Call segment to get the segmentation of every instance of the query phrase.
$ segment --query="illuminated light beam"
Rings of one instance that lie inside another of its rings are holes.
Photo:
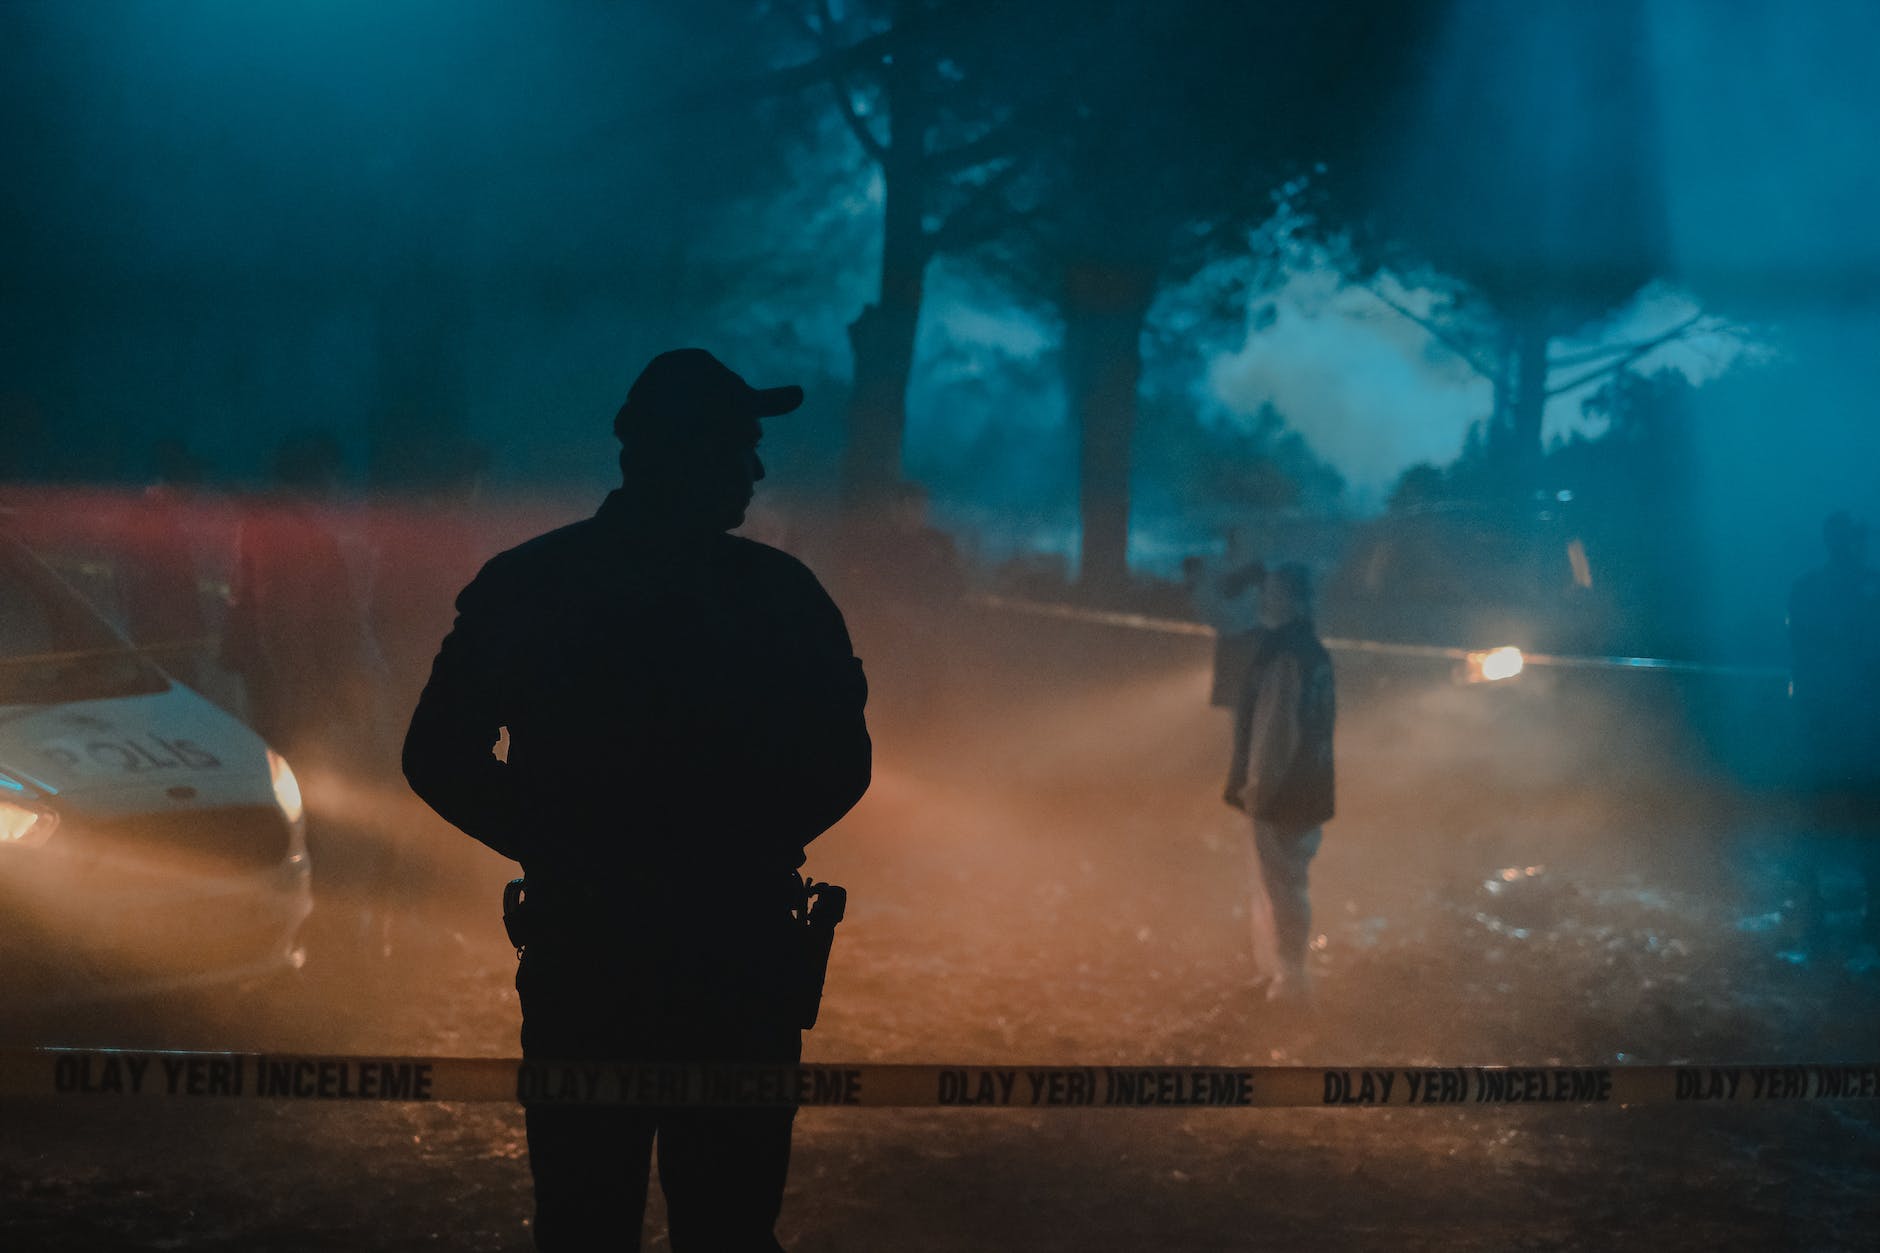
[[[1167,634],[1213,638],[1217,633],[1214,628],[1202,624],[1133,613],[1089,609],[1084,607],[989,594],[967,596],[967,603],[977,606],[1032,615]]]
[[[982,593],[966,598],[970,605],[1010,612],[1171,635],[1213,638],[1218,631],[1204,624],[1132,613],[1088,609],[1076,606]],[[1646,670],[1658,672],[1787,681],[1790,673],[1784,668],[1747,666],[1631,656],[1588,656],[1521,652],[1523,667],[1612,670]],[[1331,651],[1469,662],[1473,651],[1462,648],[1328,637],[1321,642]]]

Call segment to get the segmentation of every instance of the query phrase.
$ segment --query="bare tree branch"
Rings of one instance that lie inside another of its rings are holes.
[[[837,20],[827,0],[820,0],[816,17],[794,7],[787,8],[786,20],[821,50],[818,63],[824,65],[828,84],[839,115],[868,157],[879,165],[886,160],[886,145],[874,132],[854,106],[853,95],[844,73],[837,65],[837,60],[845,50],[836,44]]]
[[[1649,341],[1597,345],[1577,352],[1549,358],[1549,369],[1569,368],[1586,365],[1626,355],[1636,349],[1641,342],[1648,342],[1652,347],[1663,341],[1658,337],[1653,337]],[[1705,315],[1700,312],[1693,315],[1668,333],[1675,335],[1689,329]]]
[[[731,84],[730,91],[749,94],[787,94],[813,85],[835,74],[848,74],[867,69],[879,69],[898,43],[911,45],[999,11],[1001,0],[965,0],[941,6],[912,6],[890,26],[860,38],[856,42],[826,51],[812,60],[779,69],[742,84]],[[721,85],[709,93],[715,97],[727,90]],[[826,23],[826,28],[833,37],[833,25]]]
[[[829,85],[840,115],[868,157],[878,164],[885,163],[887,156],[887,145],[873,133],[866,121],[855,108],[848,84],[840,76],[832,76]]]
[[[1704,322],[1704,315],[1701,311],[1659,334],[1627,346],[1615,360],[1582,372],[1567,381],[1548,387],[1545,394],[1550,398],[1573,391],[1606,377],[1618,375],[1657,348],[1683,337]]]
[[[929,162],[936,173],[949,174],[961,172],[1006,156],[1012,138],[1017,129],[1016,114],[1012,114],[973,139],[932,154]]]
[[[1004,188],[1011,182],[1020,168],[1019,161],[1008,159],[1006,164],[973,189],[967,199],[945,218],[939,226],[926,234],[925,245],[928,256],[961,249],[982,242],[998,232],[1009,218],[1009,212],[998,207]]]
[[[1574,368],[1608,360],[1621,355],[1630,350],[1632,345],[1623,343],[1599,345],[1575,352],[1548,357],[1548,369]]]
[[[887,29],[865,37],[854,43],[822,53],[812,59],[776,70],[743,84],[730,86],[729,93],[735,95],[781,95],[793,93],[836,77],[860,70],[879,68],[892,49],[896,34],[895,29]],[[727,88],[719,87],[711,90],[710,95],[716,97],[726,94]]]
[[[1471,370],[1492,383],[1499,383],[1501,371],[1491,362],[1485,362],[1474,349],[1455,337],[1447,328],[1409,308],[1386,294],[1373,281],[1359,284],[1360,289],[1391,310],[1421,328],[1440,344],[1463,361]]]

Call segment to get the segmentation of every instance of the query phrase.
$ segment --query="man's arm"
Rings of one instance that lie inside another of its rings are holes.
[[[1290,769],[1302,738],[1298,715],[1301,701],[1302,678],[1296,658],[1283,654],[1269,665],[1261,678],[1253,709],[1247,757],[1248,777],[1242,793],[1249,813],[1259,813],[1262,789],[1277,786]]]
[[[765,826],[776,831],[792,848],[805,846],[844,816],[865,794],[872,777],[872,744],[865,722],[867,683],[839,610],[807,569],[802,570],[807,654],[803,668],[788,687],[790,708],[773,746],[775,754],[765,790],[772,805]]]
[[[508,859],[522,861],[536,832],[548,829],[547,818],[526,801],[510,767],[493,755],[502,728],[501,599],[495,590],[487,567],[457,598],[457,621],[443,642],[408,729],[402,756],[403,772],[414,792],[447,821]]]
[[[1258,688],[1258,667],[1249,666],[1244,674],[1234,713],[1231,756],[1228,777],[1224,791],[1224,801],[1233,808],[1246,809],[1245,792],[1248,779],[1252,732]]]

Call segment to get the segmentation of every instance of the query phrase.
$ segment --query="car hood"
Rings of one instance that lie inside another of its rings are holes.
[[[0,706],[0,771],[39,792],[112,808],[111,801],[127,794],[186,788],[207,804],[270,803],[272,792],[266,746],[253,731],[194,691],[174,683],[163,692],[42,706]]]

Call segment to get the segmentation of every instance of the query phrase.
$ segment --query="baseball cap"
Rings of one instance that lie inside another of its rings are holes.
[[[756,389],[705,349],[685,348],[659,354],[648,363],[631,387],[613,422],[614,434],[624,442],[636,438],[680,437],[696,431],[701,424],[779,416],[799,408],[805,396],[801,387],[795,385]]]

